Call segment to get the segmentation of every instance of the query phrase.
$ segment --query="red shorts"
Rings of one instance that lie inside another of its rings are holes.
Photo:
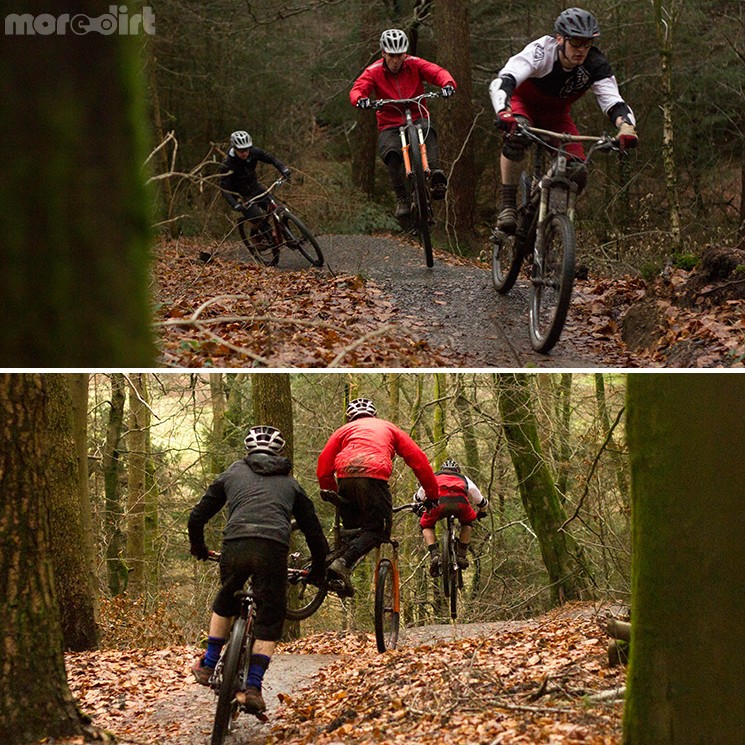
[[[469,525],[476,520],[477,516],[475,511],[468,500],[462,499],[452,500],[448,499],[445,503],[438,502],[435,507],[425,513],[420,520],[420,527],[423,529],[433,529],[438,521],[450,514],[454,515],[462,525]]]
[[[517,89],[511,99],[510,105],[513,114],[528,118],[532,126],[557,132],[575,135],[580,135],[579,130],[571,117],[570,102],[545,95],[532,85],[524,84]],[[584,161],[584,149],[580,143],[569,143],[566,147],[567,152]],[[571,98],[572,103],[577,98]]]

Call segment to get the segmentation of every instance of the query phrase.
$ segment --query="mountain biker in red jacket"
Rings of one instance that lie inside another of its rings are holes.
[[[496,227],[513,234],[517,223],[516,194],[527,142],[518,135],[512,136],[519,120],[540,128],[572,134],[580,134],[571,116],[571,105],[590,89],[595,93],[598,103],[613,125],[617,127],[620,147],[624,150],[637,146],[634,114],[621,96],[609,62],[593,41],[601,35],[598,23],[592,13],[573,6],[562,12],[555,21],[555,35],[544,36],[530,43],[522,51],[510,58],[490,85],[489,92],[498,123],[505,133],[500,165],[502,185],[502,199]],[[584,151],[580,143],[570,143],[566,150],[576,158],[570,167],[580,191],[586,186],[587,171],[583,164]]]
[[[352,105],[363,109],[371,107],[370,97],[374,95],[377,99],[395,99],[412,98],[424,93],[424,82],[441,87],[444,98],[453,95],[457,87],[452,75],[442,67],[421,58],[407,54],[409,45],[407,35],[399,29],[388,29],[382,33],[380,40],[382,58],[366,68],[355,82],[349,94]],[[398,202],[395,215],[401,220],[410,214],[409,200],[407,196],[399,127],[405,123],[404,106],[391,104],[376,111],[379,134],[379,154],[386,166]],[[448,180],[439,167],[437,135],[429,120],[429,112],[423,102],[412,108],[412,116],[415,122],[423,119],[427,121],[425,129],[428,160],[431,171],[430,183],[433,199],[444,199]]]
[[[375,406],[369,399],[359,398],[350,402],[346,411],[347,423],[332,434],[318,459],[317,476],[321,490],[338,492],[340,516],[345,529],[362,529],[361,533],[350,542],[342,556],[334,560],[329,569],[329,574],[338,576],[344,583],[347,595],[354,593],[350,580],[350,571],[358,561],[372,549],[390,538],[392,523],[392,499],[388,482],[392,472],[393,459],[398,453],[412,470],[430,499],[437,499],[438,486],[432,469],[426,456],[408,434],[388,421],[378,418]]]
[[[461,473],[460,465],[454,460],[448,459],[442,463],[440,470],[435,474],[438,485],[438,498],[434,503],[428,502],[424,490],[420,488],[414,496],[414,500],[422,504],[421,510],[425,510],[421,515],[420,526],[425,544],[430,554],[430,574],[434,577],[439,575],[442,561],[436,537],[435,526],[438,521],[451,513],[457,518],[461,526],[456,550],[459,567],[465,570],[469,565],[467,551],[472,531],[472,523],[479,517],[485,515],[488,502],[473,481]]]

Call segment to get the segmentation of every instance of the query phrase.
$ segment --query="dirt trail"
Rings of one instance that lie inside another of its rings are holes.
[[[424,265],[423,249],[409,241],[379,236],[329,235],[319,237],[329,272],[360,275],[374,280],[387,291],[400,311],[397,321],[434,346],[443,346],[456,353],[461,360],[459,367],[606,367],[623,365],[628,355],[611,342],[591,342],[588,333],[577,326],[571,311],[562,337],[550,355],[533,352],[528,337],[528,282],[522,279],[507,296],[499,295],[493,288],[490,271],[464,262],[456,263],[446,254],[436,252],[434,268]],[[304,269],[308,264],[299,256],[284,251],[279,262],[279,269]]]

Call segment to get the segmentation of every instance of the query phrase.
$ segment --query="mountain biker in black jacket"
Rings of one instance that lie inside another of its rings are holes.
[[[198,504],[192,510],[187,524],[192,555],[200,560],[207,560],[209,552],[205,543],[204,528],[207,522],[227,504],[228,516],[224,531],[220,564],[221,588],[214,601],[206,653],[195,661],[192,671],[199,684],[208,685],[231,627],[233,618],[239,612],[239,601],[234,595],[252,575],[256,603],[255,636],[246,689],[237,696],[249,712],[259,714],[266,708],[261,692],[263,677],[282,631],[287,604],[287,561],[292,518],[304,533],[312,556],[312,566],[309,581],[321,581],[324,575],[328,544],[311,501],[297,481],[290,475],[291,461],[280,455],[285,443],[279,430],[265,425],[250,428],[245,442],[247,457],[235,462],[212,483]]]
[[[225,174],[220,180],[220,186],[227,201],[233,210],[240,213],[239,220],[259,221],[266,215],[261,206],[266,206],[267,200],[260,199],[245,207],[244,201],[263,193],[265,189],[258,180],[256,170],[258,163],[263,162],[274,166],[285,179],[289,179],[291,174],[290,169],[275,156],[253,145],[252,137],[246,131],[236,131],[231,134],[230,141],[231,147],[227,157],[221,166],[221,172]]]

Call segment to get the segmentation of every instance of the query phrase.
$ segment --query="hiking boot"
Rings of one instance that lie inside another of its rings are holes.
[[[459,545],[456,550],[456,557],[458,564],[459,568],[463,569],[467,569],[470,565],[466,552],[468,550],[465,548],[462,549]]]
[[[215,668],[207,667],[203,665],[205,657],[203,654],[202,656],[196,659],[191,669],[194,676],[197,682],[202,685],[209,686],[212,675],[214,674]]]
[[[342,582],[343,587],[339,589],[338,593],[340,597],[352,597],[355,591],[351,583],[349,570],[343,558],[339,557],[332,562],[328,569],[329,576],[333,579],[337,579]]]
[[[503,206],[497,218],[497,228],[508,234],[514,234],[517,226],[517,211],[515,207],[511,206]]]
[[[433,170],[430,177],[431,195],[433,200],[441,200],[445,198],[447,190],[447,178],[443,171],[439,170]]]
[[[411,213],[409,202],[406,200],[398,200],[396,209],[395,214],[396,219],[403,219],[409,217]]]
[[[435,551],[430,554],[430,561],[429,572],[432,577],[436,577],[440,576],[441,572],[441,567],[442,563],[440,551]]]
[[[267,709],[261,692],[258,688],[248,685],[245,691],[238,691],[236,694],[236,700],[243,708],[248,713],[258,715],[263,713]]]

